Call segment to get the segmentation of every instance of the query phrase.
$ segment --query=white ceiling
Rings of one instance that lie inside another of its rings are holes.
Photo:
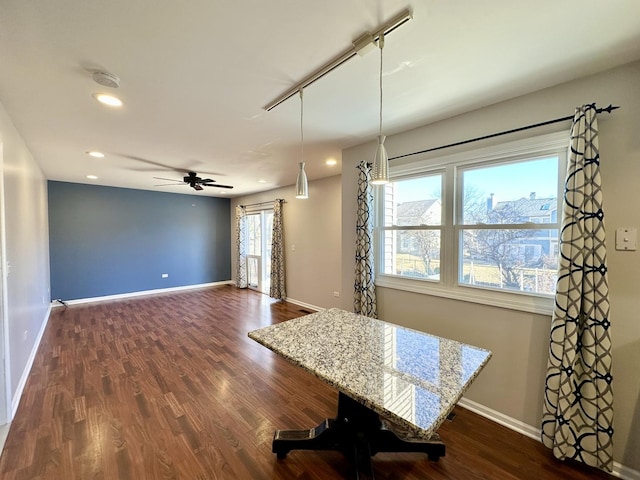
[[[267,113],[262,107],[346,48],[365,31],[371,31],[407,7],[415,18],[387,36],[384,51],[384,130],[388,135],[612,67],[640,58],[640,0],[321,0],[191,0],[183,2],[172,0],[2,0],[0,7],[0,99],[48,179],[183,193],[196,193],[186,186],[156,187],[154,177],[179,178],[190,169],[236,188],[230,191],[209,188],[198,194],[233,196],[294,184],[300,155],[300,102],[297,95]],[[304,155],[310,180],[341,173],[341,149],[375,139],[378,128],[378,51],[351,60],[304,90]],[[92,98],[92,93],[111,90],[93,82],[90,71],[100,68],[121,77],[120,88],[113,90],[125,103],[120,110],[103,107]],[[96,149],[107,154],[103,159],[93,159],[84,152]],[[339,165],[330,168],[323,163],[332,156]],[[87,180],[86,174],[97,174],[98,180]]]

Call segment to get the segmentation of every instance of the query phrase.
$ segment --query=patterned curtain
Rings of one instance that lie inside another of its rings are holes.
[[[592,466],[612,471],[613,403],[611,364],[611,347],[604,218],[600,180],[596,111],[595,104],[577,108],[571,133],[571,141],[565,186],[558,277],[550,338],[550,345],[542,424],[542,441],[560,459],[571,458]]]
[[[377,319],[377,308],[376,303],[373,248],[373,200],[372,187],[370,183],[371,171],[371,165],[361,161],[358,167],[357,219],[356,228],[356,242],[354,300],[354,312]]]
[[[236,286],[239,288],[247,288],[248,284],[247,279],[247,268],[246,257],[247,253],[246,236],[247,224],[246,211],[246,207],[240,205],[236,207],[236,238],[237,256],[236,279]]]
[[[271,263],[270,290],[270,297],[280,299],[286,299],[285,282],[285,268],[284,247],[283,224],[283,199],[277,199],[274,201],[273,212],[272,244]]]

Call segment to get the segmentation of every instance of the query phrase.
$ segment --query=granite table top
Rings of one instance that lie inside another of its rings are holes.
[[[435,432],[491,357],[491,351],[334,308],[304,316],[249,332],[249,337],[314,375],[333,387],[379,414],[383,418],[413,438],[428,440]]]

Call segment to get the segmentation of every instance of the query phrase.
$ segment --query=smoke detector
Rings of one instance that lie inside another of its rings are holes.
[[[102,71],[95,71],[92,73],[92,77],[95,82],[101,85],[112,88],[118,88],[120,81],[119,77],[110,73]]]

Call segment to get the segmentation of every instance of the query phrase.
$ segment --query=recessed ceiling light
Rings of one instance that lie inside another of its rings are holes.
[[[327,159],[325,163],[329,166],[333,166],[337,164],[337,161],[335,159],[331,158],[329,159]]]
[[[87,151],[86,153],[91,156],[97,158],[102,158],[106,155],[104,153],[97,151]]]
[[[87,175],[86,178],[88,179],[95,180],[99,178],[95,175]]]
[[[262,179],[260,179],[259,178],[258,183],[266,183],[266,180]]]
[[[118,98],[112,95],[105,94],[99,93],[94,93],[93,95],[95,99],[104,104],[108,106],[119,107],[123,105],[123,102]]]

